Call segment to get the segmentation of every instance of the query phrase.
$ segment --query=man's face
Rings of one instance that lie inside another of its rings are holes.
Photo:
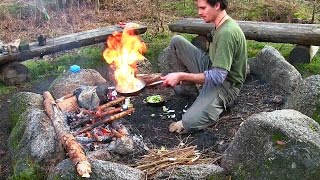
[[[199,16],[207,23],[215,22],[213,21],[216,19],[218,11],[217,10],[219,9],[220,5],[218,2],[214,7],[210,6],[211,5],[207,3],[207,0],[197,0],[198,12]]]

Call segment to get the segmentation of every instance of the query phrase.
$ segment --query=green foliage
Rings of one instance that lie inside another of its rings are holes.
[[[259,42],[251,40],[248,40],[247,42],[248,56],[249,58],[254,57],[263,49],[266,45],[271,46],[278,50],[284,57],[284,58],[288,58],[290,53],[294,46],[295,45],[289,44],[275,43],[263,42]]]
[[[13,168],[13,175],[8,179],[15,180],[31,180],[36,179],[38,180],[45,179],[45,176],[41,169],[41,167],[35,162],[30,159],[26,159],[22,160],[18,160],[15,164]]]
[[[101,60],[102,58],[102,50],[96,47],[86,47],[84,48],[80,48],[76,53],[75,51],[71,53],[65,54],[53,60],[36,60],[26,61],[24,62],[26,66],[27,66],[31,73],[31,77],[32,81],[40,80],[44,78],[51,77],[56,77],[63,72],[68,70],[71,65],[76,64],[80,66],[82,68],[92,68],[99,67],[105,65],[106,67],[106,64]]]
[[[175,13],[177,17],[178,16],[189,17],[193,17],[197,16],[197,8],[194,0],[185,0],[181,1],[177,1],[179,2],[171,1],[167,2],[162,6],[167,10],[169,10]]]
[[[157,59],[159,55],[169,44],[171,38],[171,34],[167,32],[160,33],[156,35],[153,35],[147,32],[148,33],[143,34],[142,36],[143,42],[144,40],[146,44],[148,48],[148,49],[145,55],[145,57],[149,60],[152,65],[154,71],[156,71],[158,70]]]
[[[33,7],[29,5],[25,5],[21,3],[15,3],[11,4],[7,4],[0,6],[0,19],[4,19],[5,17],[9,15],[16,18],[25,19],[31,16],[34,12],[34,7]]]
[[[284,134],[279,132],[275,132],[274,134],[273,132],[272,138],[273,142],[280,141],[286,141],[287,139],[287,138]]]
[[[10,93],[16,89],[16,87],[12,86],[8,86],[6,85],[2,82],[0,82],[0,96],[5,95]]]
[[[307,77],[315,74],[320,74],[320,53],[318,52],[317,56],[315,56],[313,60],[308,64],[300,64],[296,65],[296,67],[298,70],[303,76],[303,77]]]

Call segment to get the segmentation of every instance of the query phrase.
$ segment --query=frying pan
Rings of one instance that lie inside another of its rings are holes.
[[[127,97],[130,96],[135,96],[142,92],[145,89],[146,85],[146,84],[142,79],[138,78],[137,78],[139,83],[137,83],[136,87],[133,89],[121,89],[117,86],[116,85],[116,90],[119,95]]]
[[[116,86],[116,90],[118,93],[120,95],[128,97],[129,96],[135,96],[139,94],[144,90],[146,86],[154,86],[162,83],[163,82],[160,77],[164,74],[158,73],[154,73],[156,74],[136,74],[136,78],[140,81],[134,89],[130,89],[122,90]]]

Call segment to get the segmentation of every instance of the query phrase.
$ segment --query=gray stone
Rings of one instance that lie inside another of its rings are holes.
[[[293,93],[289,96],[287,102],[286,100],[284,108],[289,109],[293,109],[299,111],[308,116],[314,119],[319,123],[320,123],[320,75],[314,75],[305,79],[298,85]]]
[[[157,61],[158,63],[159,71],[164,74],[169,73],[174,71],[174,62],[175,64],[173,57],[172,58],[172,53],[170,49],[170,47],[168,47],[163,50],[163,51],[159,56]]]
[[[140,180],[145,179],[145,174],[141,171],[134,168],[116,163],[111,162],[92,159],[90,159],[90,161],[92,169],[92,174],[91,172],[90,177],[91,179],[108,180]],[[49,174],[48,178],[49,180],[60,179],[82,179],[77,173],[74,168],[70,160],[71,159],[66,159],[57,165],[53,172]]]
[[[230,145],[226,151],[222,160],[222,167],[231,171],[235,179],[317,179],[320,174],[320,125],[312,119],[295,110],[278,110],[271,112],[265,112],[253,115],[248,118],[240,128]]]
[[[250,72],[259,76],[261,80],[265,80],[272,85],[281,89],[289,93],[291,93],[302,79],[301,74],[288,62],[285,59],[276,49],[270,46],[265,46],[255,59],[248,61],[250,68]]]
[[[12,154],[14,177],[18,179],[22,177],[27,173],[29,178],[41,178],[51,166],[54,163],[60,162],[65,156],[63,149],[58,143],[55,131],[50,120],[44,111],[42,105],[43,99],[41,95],[32,93],[22,92],[14,95],[10,102],[10,111],[16,111],[15,113],[11,113],[10,120],[15,122],[9,138],[9,146],[10,154]]]
[[[157,180],[165,179],[186,180],[196,180],[217,179],[217,180],[221,179],[225,179],[224,172],[223,168],[219,166],[211,164],[198,164],[194,165],[185,165],[177,166],[173,168],[169,168],[161,171],[153,178]]]
[[[73,91],[82,85],[91,86],[95,86],[108,82],[103,78],[100,73],[95,70],[91,69],[82,69],[77,73],[73,73],[68,71],[62,74],[56,79],[53,81],[49,88],[49,90],[54,98],[58,99],[59,98],[68,94],[69,94],[73,93]]]

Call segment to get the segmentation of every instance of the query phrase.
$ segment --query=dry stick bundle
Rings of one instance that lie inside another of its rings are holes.
[[[196,150],[196,146],[191,146],[189,147],[182,148],[178,148],[171,150],[164,150],[166,151],[158,150],[151,150],[148,155],[146,155],[136,164],[138,165],[136,168],[141,170],[147,173],[148,177],[153,175],[158,171],[165,168],[180,164],[192,164],[196,161],[200,160],[200,153]],[[201,159],[201,161],[206,161],[202,159]]]
[[[47,114],[50,119],[51,119],[56,133],[60,142],[63,146],[68,154],[79,175],[83,177],[90,177],[91,169],[91,165],[88,160],[80,145],[77,142],[75,138],[72,134],[68,133],[68,131],[64,124],[63,115],[62,117],[61,111],[57,106],[50,92],[47,91],[43,93],[44,101],[43,103]]]
[[[110,116],[110,117],[103,120],[99,121],[95,123],[90,126],[84,128],[74,133],[75,136],[85,132],[93,129],[94,128],[104,124],[109,124],[116,120],[128,115],[132,114],[133,113],[135,109],[133,108],[129,108],[129,109],[120,113]]]

